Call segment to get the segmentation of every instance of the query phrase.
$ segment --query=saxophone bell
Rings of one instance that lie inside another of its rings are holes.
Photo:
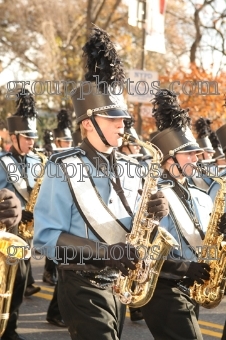
[[[10,313],[10,309],[13,291],[16,275],[17,270],[19,265],[19,261],[23,259],[27,259],[31,257],[31,253],[30,246],[21,238],[11,233],[7,232],[3,230],[0,230],[0,272],[1,276],[0,289],[0,338],[5,330],[9,319]]]
[[[209,222],[203,243],[203,248],[201,258],[197,261],[200,263],[208,263],[210,267],[210,279],[205,281],[201,285],[196,282],[190,287],[190,297],[203,307],[209,309],[214,308],[219,305],[224,296],[224,293],[226,285],[226,245],[224,244],[222,235],[219,235],[219,224],[221,217],[225,212],[226,196],[226,177],[212,177],[216,182],[220,184],[220,187],[217,192]],[[217,253],[217,260],[216,257],[216,251]]]

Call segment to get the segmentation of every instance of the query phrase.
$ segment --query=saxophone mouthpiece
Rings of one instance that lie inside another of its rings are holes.
[[[33,147],[30,146],[29,149],[31,152],[33,149]]]
[[[129,142],[134,142],[138,143],[139,140],[138,140],[130,134],[128,133],[123,133],[125,134],[118,133],[119,136],[123,138],[123,140],[128,142],[131,141]]]

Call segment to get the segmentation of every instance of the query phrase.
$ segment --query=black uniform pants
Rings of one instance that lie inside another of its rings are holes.
[[[226,340],[226,320],[225,322],[223,332],[221,339],[222,340]]]
[[[5,337],[9,337],[9,338],[14,334],[17,327],[17,323],[19,311],[19,308],[23,300],[24,291],[26,282],[27,270],[25,263],[22,259],[19,263],[18,269],[16,274],[12,297],[10,308],[10,315],[5,331],[0,339],[4,340]]]
[[[192,300],[185,294],[178,289],[175,282],[172,280],[168,280],[159,278],[153,297],[146,305],[141,308],[145,321],[155,340],[202,340],[203,338],[198,323],[196,314],[197,308],[197,304],[193,304]]]
[[[53,296],[48,308],[47,314],[47,318],[55,318],[59,320],[61,320],[62,319],[59,308],[58,301],[58,282],[55,286]]]
[[[56,275],[56,265],[53,260],[52,260],[47,257],[45,259],[45,264],[44,269],[48,272],[49,272],[54,275]]]
[[[102,340],[116,340],[120,339],[125,316],[126,307],[119,302],[118,298],[112,294],[112,289],[100,289],[95,287],[86,279],[72,271],[58,269],[58,300],[60,311],[64,321],[68,325],[68,329],[72,340],[91,340],[95,339]]]
[[[33,277],[31,265],[31,258],[26,261],[27,271],[27,281],[26,286],[29,286],[33,284],[34,282],[35,284],[35,281]]]

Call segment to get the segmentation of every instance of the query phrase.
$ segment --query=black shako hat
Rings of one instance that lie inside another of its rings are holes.
[[[72,137],[70,127],[71,129],[71,121],[69,118],[69,117],[68,113],[66,109],[62,109],[57,113],[58,126],[57,128],[53,130],[54,138],[57,140],[72,141]]]
[[[224,153],[226,153],[226,124],[222,125],[217,131],[216,129],[216,134],[219,140],[222,147]]]
[[[215,151],[209,138],[210,131],[211,131],[210,127],[211,121],[202,117],[200,117],[195,123],[195,128],[197,132],[197,142],[201,148],[205,150],[207,152],[215,153]]]
[[[210,129],[209,138],[213,148],[215,152],[214,157],[216,159],[218,159],[225,158],[225,157],[220,141],[217,136],[216,132]],[[226,144],[226,135],[225,136],[225,146]],[[226,133],[226,131],[224,132]]]
[[[149,136],[149,140],[152,141],[152,139],[160,132],[158,131],[154,131],[150,133]]]
[[[22,135],[22,136],[35,139],[38,138],[36,126],[36,119],[38,115],[35,106],[35,102],[33,97],[31,93],[26,89],[20,89],[17,95],[16,106],[16,113],[13,115],[7,118],[7,122],[9,134]]]
[[[152,101],[154,107],[153,110],[153,115],[156,120],[156,125],[159,131],[159,133],[154,136],[151,141],[154,144],[162,151],[163,155],[163,162],[167,160],[168,158],[173,157],[178,153],[196,151],[202,154],[203,150],[199,146],[196,141],[190,129],[190,123],[191,119],[188,114],[189,109],[183,109],[181,108],[175,93],[166,89],[160,89],[155,95],[154,99]]]
[[[71,96],[76,116],[76,123],[79,124],[82,120],[96,116],[100,116],[108,118],[130,118],[126,105],[121,94],[122,92],[125,76],[120,58],[118,56],[114,45],[111,41],[109,35],[105,31],[94,25],[92,29],[93,31],[88,42],[83,47],[84,54],[87,58],[87,65],[88,71],[85,76],[85,80],[80,87],[76,88],[71,91]]]

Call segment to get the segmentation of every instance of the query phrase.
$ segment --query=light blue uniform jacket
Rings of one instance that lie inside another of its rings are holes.
[[[25,171],[21,171],[20,169],[20,165],[14,158],[10,152],[4,152],[0,153],[0,189],[6,188],[14,192],[21,202],[22,209],[24,209],[26,204],[26,201],[19,193],[15,188],[14,184],[13,186],[13,181],[17,179],[16,175],[15,168],[14,166],[11,166],[7,169],[1,158],[6,155],[11,157],[12,159],[12,163],[14,163],[20,172],[21,173],[21,177],[25,177],[26,176]],[[27,155],[26,154],[27,172],[27,179],[29,184],[31,188],[33,188],[35,183],[35,179],[36,179],[40,170],[41,170],[40,166],[36,166],[37,162],[39,165],[41,162],[39,158],[32,152]]]
[[[63,232],[69,233],[77,236],[94,240],[98,240],[97,238],[86,225],[77,208],[73,200],[68,184],[60,167],[55,163],[49,161],[44,177],[35,207],[34,214],[35,227],[34,230],[34,245],[37,249],[43,247],[48,250],[48,257],[54,258],[55,254],[55,247],[60,234]],[[138,163],[130,166],[129,177],[127,170],[127,161],[122,154],[122,158],[117,160],[124,170],[120,178],[122,188],[132,211],[135,213],[140,196],[137,191],[142,187],[142,177],[136,175],[135,170]],[[125,210],[120,199],[113,188],[109,178],[103,178],[99,177],[93,178],[96,188],[104,201],[113,214],[117,217],[120,210]],[[125,216],[119,220],[130,230],[133,221],[126,211]],[[96,170],[85,155],[78,154],[80,159],[85,163],[90,165],[94,177],[96,174]],[[96,202],[91,202],[87,196],[87,208]],[[58,173],[58,176],[53,175]],[[135,178],[129,178],[133,176]]]

